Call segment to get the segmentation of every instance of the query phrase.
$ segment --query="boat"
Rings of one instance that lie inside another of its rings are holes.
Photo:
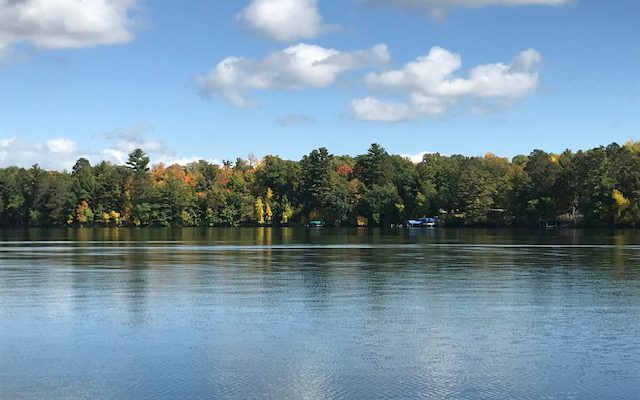
[[[306,225],[309,227],[322,227],[324,226],[322,221],[320,220],[312,220]]]
[[[414,219],[410,219],[406,221],[405,222],[405,227],[410,228],[431,228],[435,227],[437,223],[437,219],[433,217],[422,217],[424,218]]]

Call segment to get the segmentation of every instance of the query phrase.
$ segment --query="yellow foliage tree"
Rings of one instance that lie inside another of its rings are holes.
[[[634,153],[640,153],[640,141],[636,141],[630,140],[626,142],[624,146]]]
[[[256,200],[254,207],[255,215],[256,222],[260,225],[262,225],[265,223],[264,212],[264,204],[262,198],[263,197],[258,197]]]
[[[265,209],[265,217],[266,223],[271,224],[273,219],[273,213],[269,203],[267,203]]]
[[[281,206],[282,208],[281,223],[287,225],[294,212],[292,207],[291,204],[285,194],[285,196],[282,200]]]
[[[76,221],[81,224],[89,223],[93,222],[94,215],[86,200],[82,200],[77,206],[76,209]]]
[[[621,220],[622,216],[625,211],[630,205],[630,200],[626,199],[622,193],[616,189],[612,193],[612,197],[615,202],[615,215],[616,221]]]
[[[110,218],[113,223],[117,226],[120,226],[122,222],[120,213],[117,212],[112,210],[110,213]]]
[[[364,227],[368,225],[368,218],[365,217],[361,215],[358,215],[356,218],[356,225],[359,227]]]

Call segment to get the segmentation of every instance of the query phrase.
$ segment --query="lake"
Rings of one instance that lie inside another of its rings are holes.
[[[640,240],[639,231],[557,230],[408,230],[239,228],[235,229],[79,229],[0,231],[0,399],[70,398],[75,399],[207,399],[211,398],[330,399],[446,398],[465,399],[637,399],[640,392]]]

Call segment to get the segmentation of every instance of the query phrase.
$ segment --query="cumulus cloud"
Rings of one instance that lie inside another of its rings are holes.
[[[311,39],[331,28],[322,24],[322,17],[318,9],[317,0],[253,0],[246,8],[237,15],[237,19],[245,23],[252,29],[276,41],[291,42],[302,39]]]
[[[312,117],[305,114],[294,114],[288,115],[280,118],[275,122],[282,127],[287,127],[292,125],[301,124],[315,124],[316,122],[315,118]]]
[[[76,143],[70,139],[62,138],[54,138],[56,139],[51,139],[46,142],[47,148],[51,153],[60,154],[69,154],[74,153],[77,147]]]
[[[64,138],[57,138],[51,139],[45,142],[32,143],[16,138],[5,138],[0,140],[0,167],[13,166],[28,167],[38,163],[41,167],[60,170],[65,169],[70,169],[78,158],[82,156],[77,150],[77,145],[74,141]]]
[[[207,96],[218,95],[237,107],[250,107],[258,104],[246,93],[255,90],[293,90],[307,88],[323,88],[334,82],[339,74],[358,68],[385,65],[390,58],[386,45],[380,44],[365,50],[345,52],[319,46],[302,43],[267,55],[262,59],[249,59],[241,57],[229,57],[223,60],[209,73],[196,78],[196,82],[202,95]]]
[[[372,121],[387,121],[392,122],[418,119],[424,117],[437,117],[442,115],[455,105],[465,100],[474,101],[500,100],[510,102],[524,97],[535,91],[538,81],[537,66],[541,60],[541,55],[532,48],[522,52],[509,64],[500,63],[480,65],[470,70],[467,78],[457,77],[454,73],[462,67],[461,56],[439,47],[433,47],[428,54],[406,64],[403,69],[386,71],[378,74],[369,72],[364,82],[373,90],[389,92],[406,96],[406,100],[402,102],[384,101],[372,96],[351,101],[351,114],[358,119]]]
[[[380,5],[397,7],[422,11],[426,13],[436,20],[445,19],[448,8],[478,8],[494,6],[520,6],[529,5],[552,6],[558,6],[568,4],[571,0],[364,0],[365,3],[373,5]]]
[[[29,43],[37,48],[48,49],[66,49],[108,44],[113,44],[130,42],[133,38],[131,13],[137,0],[0,0],[0,56],[11,51],[13,45],[19,43]]]
[[[357,119],[369,121],[388,122],[396,122],[406,120],[410,120],[415,118],[415,113],[408,104],[393,102],[385,102],[381,101],[376,98],[370,96],[362,99],[356,99],[351,102],[351,114]]]

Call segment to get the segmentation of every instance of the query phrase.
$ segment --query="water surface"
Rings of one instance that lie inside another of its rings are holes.
[[[0,399],[81,398],[153,399],[170,398],[337,398],[475,398],[566,399],[637,398],[640,386],[640,235],[635,231],[513,231],[461,230],[403,231],[245,228],[164,230],[104,229],[0,231]]]

